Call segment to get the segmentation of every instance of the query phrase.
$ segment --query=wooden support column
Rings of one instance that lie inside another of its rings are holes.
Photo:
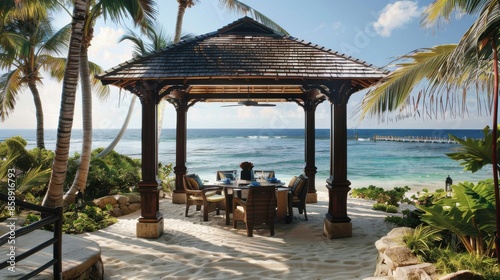
[[[174,168],[174,172],[176,176],[175,183],[175,189],[173,195],[172,202],[175,204],[186,204],[186,199],[185,194],[183,186],[183,177],[187,172],[186,162],[187,158],[187,117],[188,105],[186,101],[181,99],[175,101],[174,105],[175,105],[177,114],[176,133],[176,164]]]
[[[142,104],[142,122],[141,145],[142,179],[138,184],[138,190],[141,195],[141,216],[138,220],[136,231],[137,237],[146,238],[159,238],[163,232],[163,217],[159,210],[159,191],[161,187],[161,182],[158,178],[158,159],[157,122],[157,95],[158,91],[155,83],[144,82],[137,85],[136,89]]]
[[[307,203],[317,203],[317,192],[315,186],[315,176],[317,172],[317,168],[315,164],[315,138],[315,111],[318,104],[312,99],[308,99],[304,102],[305,120],[305,160],[306,164],[304,170],[304,172],[308,178],[308,186]]]
[[[348,100],[353,91],[350,81],[346,81],[328,85],[330,102],[332,103],[331,112],[332,121],[331,126],[331,134],[330,177],[327,181],[327,186],[329,197],[329,201],[328,212],[325,216],[324,223],[324,234],[329,238],[343,238],[352,236],[352,225],[351,220],[347,214],[347,196],[350,189],[350,182],[347,178],[347,106]]]

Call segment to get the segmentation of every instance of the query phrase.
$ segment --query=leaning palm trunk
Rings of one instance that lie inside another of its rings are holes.
[[[36,115],[36,120],[37,124],[36,131],[36,135],[37,147],[43,149],[45,148],[44,141],[44,125],[43,112],[41,100],[39,92],[36,85],[36,81],[35,80],[30,78],[28,82],[28,86],[33,96],[34,101],[35,105]]]
[[[72,26],[72,32],[70,40],[67,63],[63,80],[63,90],[62,94],[55,153],[51,175],[47,191],[42,203],[44,206],[53,207],[63,206],[63,187],[66,177],[72,128],[73,123],[75,99],[78,81],[80,54],[83,35],[83,28],[88,4],[88,0],[75,0],[74,3]]]
[[[82,121],[83,133],[82,150],[78,168],[72,185],[65,195],[64,200],[65,203],[72,203],[78,191],[84,192],[86,185],[90,165],[92,146],[92,94],[90,80],[90,73],[88,59],[88,52],[87,43],[83,42],[81,47],[80,60],[81,87],[82,91]]]
[[[497,263],[500,263],[500,194],[498,180],[498,172],[497,151],[497,147],[498,139],[497,135],[498,127],[498,84],[499,80],[498,65],[498,57],[497,50],[496,41],[494,36],[491,37],[491,42],[493,54],[494,90],[494,99],[493,103],[494,107],[493,112],[493,122],[492,137],[494,141],[492,141],[492,165],[494,186],[495,190],[496,214],[496,228],[497,230],[495,234],[495,247],[497,259]]]
[[[101,158],[106,156],[114,149],[125,133],[131,118],[137,97],[136,95],[133,95],[130,103],[128,112],[123,124],[119,132],[112,142],[103,150],[95,157],[97,158]]]

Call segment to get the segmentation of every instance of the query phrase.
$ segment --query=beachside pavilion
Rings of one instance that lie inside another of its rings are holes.
[[[244,105],[254,105],[258,102],[293,102],[304,109],[305,115],[304,173],[309,177],[308,202],[317,202],[315,179],[317,168],[315,164],[315,110],[320,103],[327,101],[331,103],[331,126],[330,177],[325,179],[329,195],[329,206],[324,221],[324,234],[330,238],[352,237],[352,225],[347,213],[347,199],[350,183],[347,177],[347,103],[352,94],[373,84],[389,74],[388,72],[359,60],[296,38],[278,33],[248,17],[244,17],[213,32],[182,41],[150,55],[125,62],[97,76],[105,85],[115,85],[138,96],[142,104],[142,181],[137,185],[141,196],[141,215],[137,224],[137,237],[158,238],[163,232],[163,214],[159,212],[158,148],[157,133],[157,104],[164,98],[174,105],[177,117],[176,130],[176,160],[174,170],[176,177],[173,203],[184,203],[185,198],[182,179],[186,173],[187,116],[189,108],[199,102],[240,102]]]

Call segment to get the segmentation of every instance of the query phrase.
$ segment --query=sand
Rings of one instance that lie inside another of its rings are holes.
[[[101,247],[106,279],[272,279],[361,279],[374,276],[377,254],[374,243],[394,227],[384,222],[384,217],[390,215],[382,212],[371,210],[372,201],[348,199],[348,215],[352,219],[353,231],[353,238],[327,239],[323,234],[323,223],[328,204],[327,191],[318,191],[318,203],[307,205],[309,222],[294,209],[294,219],[291,224],[279,223],[275,224],[275,236],[270,237],[268,227],[258,227],[254,232],[254,237],[247,237],[244,223],[240,222],[237,230],[231,225],[226,226],[224,216],[210,213],[208,222],[202,222],[202,212],[195,212],[192,206],[189,217],[184,217],[185,205],[173,204],[169,198],[160,200],[160,209],[164,216],[164,234],[156,240],[135,238],[135,230],[140,211],[120,217],[118,223],[99,231],[82,235],[85,238],[97,242]]]

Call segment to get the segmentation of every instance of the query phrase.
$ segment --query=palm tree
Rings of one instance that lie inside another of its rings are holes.
[[[83,35],[83,29],[89,4],[87,0],[75,0],[72,16],[72,22],[71,35],[65,72],[63,80],[63,86],[56,144],[55,155],[53,163],[51,175],[47,192],[42,203],[44,206],[53,207],[63,206],[63,186],[66,176],[71,134],[73,122],[75,98],[79,74],[80,54]]]
[[[114,1],[104,0],[94,2],[93,0],[91,5],[87,10],[86,18],[83,30],[83,40],[81,46],[80,71],[82,86],[82,103],[83,133],[82,150],[80,160],[80,164],[73,183],[66,195],[68,202],[72,200],[78,191],[84,191],[85,189],[90,164],[92,137],[92,96],[90,71],[88,61],[88,48],[90,47],[93,36],[93,29],[97,20],[101,15],[105,19],[109,17],[112,21],[120,22],[123,17],[131,16],[135,24],[144,27],[156,16],[156,11],[154,2],[150,0],[116,0]],[[106,91],[100,93],[101,98],[105,96]]]
[[[21,11],[8,13],[9,16],[5,16],[5,23],[2,28],[2,34],[0,42],[0,68],[8,71],[0,76],[0,120],[4,122],[9,115],[15,108],[16,101],[23,89],[28,88],[32,94],[36,110],[37,134],[37,147],[44,148],[44,127],[43,110],[40,96],[37,85],[41,84],[41,78],[40,69],[44,70],[56,78],[62,79],[62,76],[57,76],[58,73],[51,71],[56,67],[64,64],[66,59],[52,56],[55,55],[60,55],[67,46],[67,42],[69,38],[70,26],[68,25],[55,32],[51,24],[51,19],[44,14],[39,16],[33,17],[23,16]]]
[[[498,182],[497,138],[498,122],[498,82],[499,84],[497,45],[500,35],[500,0],[486,0],[482,1],[472,0],[451,1],[437,0],[430,5],[425,12],[423,24],[432,24],[441,19],[448,20],[451,16],[453,11],[458,9],[469,14],[479,14],[478,18],[463,36],[458,44],[451,47],[441,57],[440,61],[429,62],[438,57],[436,50],[444,46],[435,47],[430,51],[417,52],[408,58],[414,59],[410,63],[404,62],[399,64],[396,70],[366,95],[362,104],[363,109],[362,118],[368,114],[378,115],[404,107],[412,90],[419,84],[426,80],[429,84],[428,89],[432,97],[437,96],[443,89],[450,90],[463,89],[464,100],[468,89],[476,85],[483,91],[488,92],[488,101],[493,103],[492,151],[491,161],[493,168],[493,178],[495,190],[496,214],[496,228],[495,249],[498,260],[500,264],[500,194]],[[422,61],[417,58],[427,56],[433,58]],[[452,109],[452,107],[442,106],[443,110]]]

